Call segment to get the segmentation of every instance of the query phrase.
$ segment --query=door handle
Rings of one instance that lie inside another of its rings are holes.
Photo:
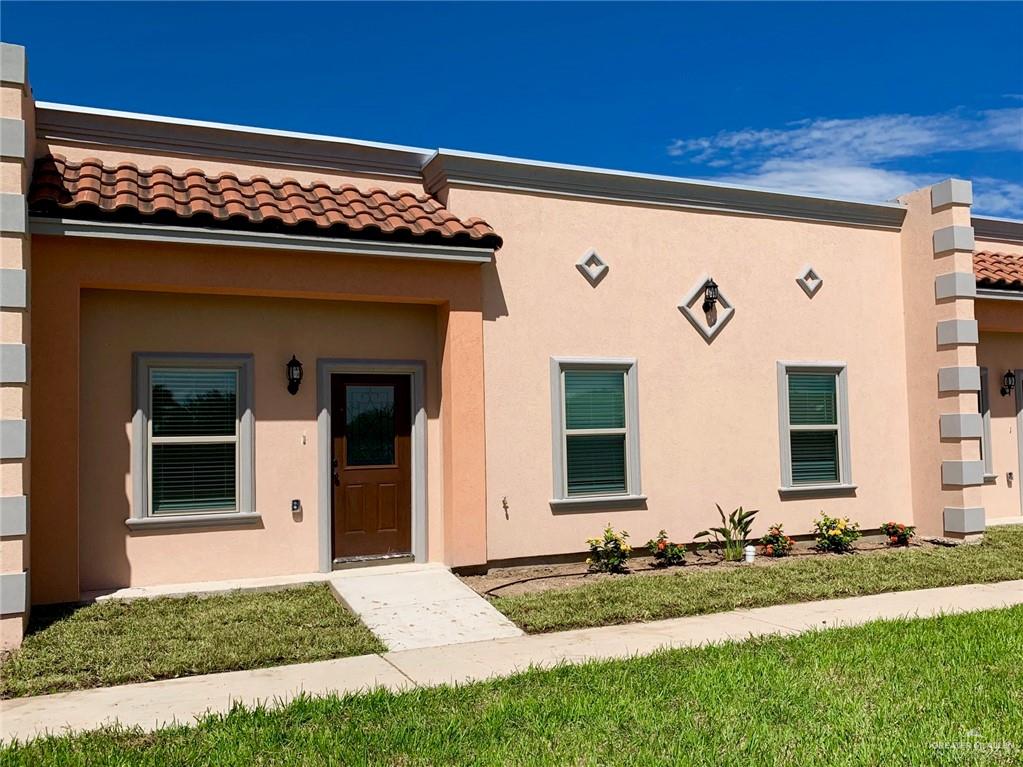
[[[335,457],[332,461],[332,476],[333,482],[335,486],[340,486],[340,478],[338,470],[339,466],[338,459]]]

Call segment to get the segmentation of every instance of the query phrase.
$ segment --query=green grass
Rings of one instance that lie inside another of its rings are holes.
[[[793,558],[768,567],[674,570],[662,575],[616,577],[572,588],[492,599],[494,605],[527,632],[540,633],[586,627],[663,619],[735,609],[935,587],[1023,579],[1023,525],[989,529],[983,544],[868,554]]]
[[[325,584],[273,592],[235,593],[217,596],[105,602],[46,615],[41,607],[33,611],[34,627],[21,646],[0,667],[0,697],[12,697],[224,671],[255,668],[379,652],[385,649],[360,621],[336,601]]]
[[[340,698],[301,699],[277,711],[236,709],[228,715],[204,718],[195,729],[178,727],[151,734],[115,729],[35,741],[0,752],[0,763],[12,765],[372,765],[836,765],[1018,764],[1023,756],[1023,607],[937,618],[873,623],[858,627],[661,653],[643,658],[537,670],[503,680],[395,694],[382,691]],[[944,750],[934,744],[962,744]]]

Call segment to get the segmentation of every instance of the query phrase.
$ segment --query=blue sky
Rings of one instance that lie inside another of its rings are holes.
[[[27,3],[5,2],[2,7],[2,38],[28,46],[30,74],[37,99],[424,146],[455,148],[553,161],[694,177],[865,199],[883,199],[953,174],[975,180],[975,209],[994,215],[1023,216],[1023,3],[797,4],[513,4]]]

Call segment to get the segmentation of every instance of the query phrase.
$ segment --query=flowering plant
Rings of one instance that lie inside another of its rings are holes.
[[[820,518],[815,520],[816,548],[820,551],[841,553],[851,551],[854,542],[861,537],[858,523],[851,523],[848,518],[833,518],[826,515],[822,512]]]
[[[886,522],[880,526],[881,531],[885,534],[888,539],[889,544],[893,546],[908,546],[911,540],[915,535],[915,528],[901,523],[891,522]]]
[[[770,527],[767,534],[761,537],[761,543],[764,548],[764,555],[771,557],[783,557],[789,554],[794,544],[794,540],[783,532],[783,528],[781,524],[777,524]]]
[[[589,539],[587,543],[591,554],[586,561],[591,572],[628,573],[627,563],[633,548],[626,542],[629,536],[626,531],[616,532],[609,523],[601,537]]]
[[[656,566],[663,567],[684,565],[685,561],[685,546],[672,542],[668,538],[666,531],[662,529],[659,533],[657,538],[648,541],[647,546],[654,556]]]

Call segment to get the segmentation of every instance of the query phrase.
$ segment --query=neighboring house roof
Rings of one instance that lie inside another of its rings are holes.
[[[405,191],[390,193],[377,189],[363,191],[349,184],[334,188],[320,180],[304,186],[290,177],[273,182],[259,175],[245,180],[227,172],[213,177],[196,168],[177,174],[164,165],[142,170],[128,162],[106,167],[100,159],[90,158],[74,163],[57,154],[37,159],[27,204],[32,212],[76,218],[186,224],[241,229],[257,229],[341,237],[499,248],[503,241],[487,223],[478,218],[461,221],[433,197]]]
[[[1015,290],[1023,291],[1023,255],[1018,255],[988,251],[974,252],[973,263],[978,287],[987,288]]]

